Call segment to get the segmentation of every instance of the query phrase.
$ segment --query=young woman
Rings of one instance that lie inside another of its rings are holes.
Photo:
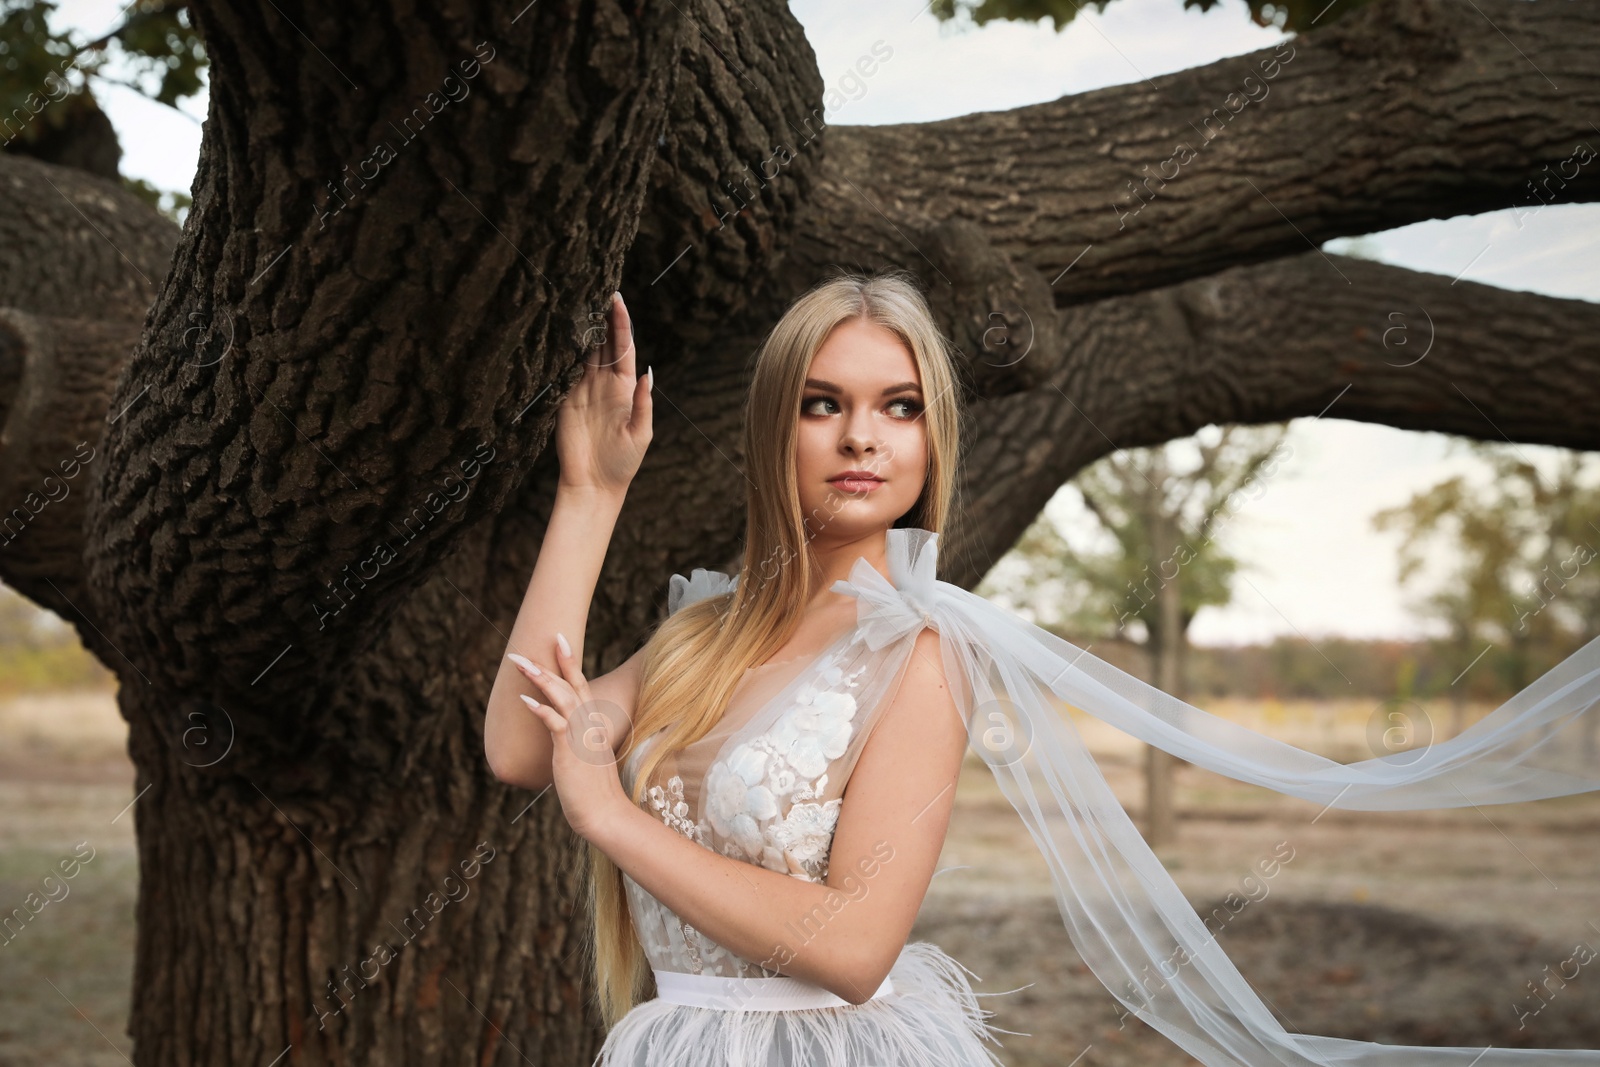
[[[578,669],[583,617],[616,509],[649,438],[649,379],[636,385],[631,327],[618,299],[615,351],[604,351],[563,407],[557,430],[562,490],[511,646],[550,652],[545,666],[501,674],[490,708],[485,747],[497,775],[537,789],[553,778],[567,819],[591,847],[596,980],[609,1035],[601,1062],[628,1065],[993,1064],[984,1017],[959,965],[931,944],[906,942],[943,844],[967,737],[948,688],[934,630],[877,650],[857,641],[858,599],[832,589],[860,559],[887,573],[887,534],[895,525],[937,530],[950,512],[959,415],[949,354],[917,290],[901,277],[837,278],[802,297],[772,332],[752,373],[745,446],[748,479],[710,448],[707,474],[749,490],[748,553],[740,581],[702,571],[673,583],[669,616],[638,655],[604,677],[586,682]],[[659,996],[636,1007],[647,968],[654,971]]]
[[[1600,1051],[1396,1047],[1286,1032],[1228,959],[1118,804],[1060,706],[1069,703],[1200,766],[1330,806],[1370,810],[1500,803],[1600,789],[1600,769],[1577,754],[1600,701],[1600,638],[1460,736],[1426,749],[1342,766],[1205,713],[935,576],[938,533],[952,516],[960,414],[951,354],[918,291],[904,275],[837,275],[795,300],[757,355],[746,409],[745,471],[708,449],[705,467],[748,493],[745,554],[737,577],[702,570],[672,579],[667,616],[636,655],[603,677],[587,681],[579,668],[584,620],[621,500],[650,440],[650,376],[637,376],[631,325],[617,296],[610,338],[563,406],[556,431],[562,477],[548,531],[487,710],[485,754],[499,779],[540,791],[552,785],[590,857],[593,965],[607,1038],[598,1061],[608,1067],[945,1067],[996,1063],[992,1028],[960,964],[930,943],[906,941],[946,836],[962,754],[970,746],[986,761],[1050,866],[1058,905],[1080,955],[1124,1007],[1206,1064],[1475,1067],[1600,1066]],[[649,970],[658,994],[643,1001]]]

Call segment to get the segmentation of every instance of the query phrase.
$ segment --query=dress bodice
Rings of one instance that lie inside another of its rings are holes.
[[[815,883],[826,881],[833,837],[847,784],[873,726],[892,700],[912,644],[903,640],[874,649],[853,616],[820,653],[767,663],[745,672],[717,724],[703,737],[668,757],[655,769],[640,804],[673,830],[724,856]],[[624,883],[632,919],[653,970],[743,978],[774,976],[778,969],[742,959],[693,929],[624,873]],[[671,609],[731,586],[733,580],[714,572],[697,571],[694,585],[676,576]],[[621,768],[624,787],[631,792],[639,764],[662,732],[639,744]]]

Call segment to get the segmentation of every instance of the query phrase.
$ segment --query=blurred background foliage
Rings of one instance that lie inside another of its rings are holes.
[[[83,648],[75,633],[52,614],[39,608],[9,587],[0,585],[0,700],[19,695],[73,689],[101,689],[112,692],[116,687],[115,677]]]
[[[124,178],[117,171],[122,150],[96,96],[96,87],[118,85],[170,107],[205,90],[206,53],[184,4],[158,0],[137,0],[124,9],[118,26],[99,38],[79,41],[71,34],[51,29],[51,17],[60,5],[54,0],[0,0],[0,149],[77,167],[117,180],[177,221],[190,201],[186,193],[164,193],[145,180]]]

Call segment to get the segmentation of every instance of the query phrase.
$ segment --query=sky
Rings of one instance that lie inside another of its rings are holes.
[[[1089,5],[1059,34],[1047,20],[1035,25],[993,22],[983,27],[940,22],[915,0],[865,4],[857,0],[792,0],[790,7],[805,29],[826,86],[837,91],[839,104],[824,113],[830,126],[930,121],[979,111],[1004,110],[1107,86],[1129,83],[1272,46],[1286,35],[1251,23],[1243,0],[1224,0],[1207,13],[1181,7],[1181,0],[1113,0],[1102,15]],[[1370,517],[1457,473],[1486,481],[1484,465],[1462,454],[1451,438],[1323,417],[1292,421],[1289,442],[1295,453],[1283,473],[1231,520],[1223,544],[1247,563],[1231,605],[1202,609],[1189,634],[1199,645],[1264,641],[1278,635],[1410,638],[1438,629],[1409,609],[1427,590],[1397,584],[1397,535],[1375,533]],[[1324,250],[1337,253],[1357,241],[1363,253],[1391,264],[1515,290],[1600,301],[1600,205],[1557,205],[1439,220],[1328,242]],[[124,173],[167,189],[187,191],[194,177],[205,99],[186,100],[181,113],[114,86],[100,98],[122,140]],[[122,4],[97,0],[65,0],[55,23],[93,37],[112,27]],[[1068,486],[1045,509],[1073,544],[1090,544],[1094,527]],[[1522,452],[1538,464],[1553,462],[1559,451],[1525,444]],[[871,78],[851,80],[858,58],[881,58]],[[1428,582],[1448,572],[1449,558],[1432,559]]]

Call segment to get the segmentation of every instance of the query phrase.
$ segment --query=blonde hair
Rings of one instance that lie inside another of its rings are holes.
[[[643,678],[629,735],[617,757],[624,764],[639,742],[663,729],[667,731],[648,751],[636,772],[631,799],[639,805],[652,772],[668,755],[701,738],[717,723],[745,669],[768,659],[790,638],[800,618],[793,606],[809,601],[821,570],[811,551],[798,491],[795,452],[804,381],[816,352],[837,325],[860,317],[896,333],[917,365],[922,385],[928,465],[920,499],[893,524],[940,531],[953,510],[962,416],[951,349],[909,273],[897,270],[868,275],[838,270],[791,303],[756,355],[744,416],[744,451],[747,479],[754,489],[748,501],[744,558],[735,590],[684,607],[659,623],[644,649]],[[591,937],[588,942],[601,1016],[608,1031],[643,998],[650,968],[629,914],[621,871],[598,849],[586,841]]]

